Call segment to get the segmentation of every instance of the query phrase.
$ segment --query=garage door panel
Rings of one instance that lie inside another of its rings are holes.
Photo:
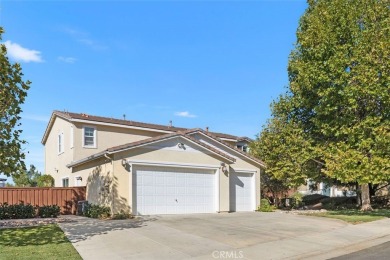
[[[186,193],[186,188],[182,186],[178,187],[176,187],[176,194],[179,196],[184,196]]]
[[[195,196],[197,191],[197,187],[188,187],[187,190],[187,195],[194,196]]]
[[[155,194],[166,194],[166,187],[164,186],[162,186],[158,184],[155,188]]]
[[[165,179],[166,179],[165,176],[162,176],[156,175],[155,180],[155,184],[158,186],[166,186]]]
[[[176,195],[176,190],[175,186],[167,186],[166,189],[166,193],[167,197],[169,195]]]
[[[138,214],[176,214],[216,212],[215,203],[215,171],[209,170],[203,170],[183,168],[161,167],[137,167],[135,173],[133,184],[133,189],[135,189],[136,199],[133,203]]]
[[[231,211],[250,211],[254,210],[253,207],[254,193],[253,191],[254,187],[253,183],[254,173],[239,173],[233,172],[230,176],[230,207]]]

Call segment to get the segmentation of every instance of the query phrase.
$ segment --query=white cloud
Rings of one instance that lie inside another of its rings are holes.
[[[77,59],[73,57],[66,57],[60,56],[59,55],[58,60],[66,63],[75,63],[73,62],[77,61]]]
[[[49,121],[49,117],[45,116],[38,115],[26,114],[27,115],[22,115],[22,119],[30,120],[34,121],[43,122],[47,123]]]
[[[195,116],[197,115],[191,114],[187,111],[182,111],[184,112],[175,112],[175,114],[173,115],[177,116],[190,118],[194,118],[198,116]]]
[[[97,51],[109,49],[108,48],[108,47],[99,43],[91,38],[88,33],[77,30],[70,28],[64,28],[64,31],[78,42],[93,49],[94,50],[99,50]]]
[[[7,54],[13,59],[17,61],[26,62],[43,62],[40,51],[27,49],[16,43],[13,43],[9,40],[4,43],[7,49]]]

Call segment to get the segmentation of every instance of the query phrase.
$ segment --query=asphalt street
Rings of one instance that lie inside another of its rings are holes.
[[[333,260],[368,260],[366,259],[381,260],[390,259],[390,242],[387,242],[367,249],[362,250],[349,254],[334,258],[331,259]]]

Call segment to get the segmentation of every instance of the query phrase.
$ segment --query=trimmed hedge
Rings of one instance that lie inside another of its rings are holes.
[[[34,206],[30,204],[22,204],[24,203],[10,205],[6,203],[0,205],[0,219],[19,219],[34,218],[38,216],[42,218],[47,218],[51,217],[55,218],[60,215],[60,207],[56,205],[44,206]]]
[[[55,218],[60,215],[60,207],[56,205],[51,205],[47,206],[44,206],[38,207],[38,216],[40,216],[42,218]]]
[[[111,211],[109,207],[105,206],[98,205],[94,204],[87,204],[84,211],[84,216],[92,218],[99,218],[99,219],[103,218],[107,218],[111,216]]]
[[[273,212],[275,209],[275,207],[271,205],[270,204],[268,200],[266,199],[261,199],[259,209],[258,207],[258,211],[263,212]]]

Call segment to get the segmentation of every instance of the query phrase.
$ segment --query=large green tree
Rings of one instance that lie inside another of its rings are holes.
[[[368,185],[390,180],[390,17],[389,0],[309,0],[307,9],[299,22],[296,45],[290,56],[288,69],[289,83],[288,92],[273,104],[273,117],[260,135],[255,146],[271,148],[264,155],[263,151],[258,152],[269,165],[269,171],[276,175],[288,175],[300,180],[313,176],[325,176],[347,183],[355,182],[361,185],[363,204],[362,209],[370,209]],[[290,156],[282,161],[276,161],[283,155]],[[275,146],[269,145],[270,140],[274,140]],[[274,151],[276,155],[270,156]]]
[[[15,187],[53,187],[54,185],[54,178],[50,175],[43,174],[43,175],[37,170],[35,166],[31,164],[29,170],[22,172],[24,173],[14,174],[12,176],[13,180],[15,184]]]
[[[26,142],[20,138],[21,131],[19,122],[21,110],[20,105],[24,103],[30,83],[31,82],[22,80],[23,75],[21,67],[19,63],[11,64],[7,56],[6,57],[7,51],[5,45],[1,43],[0,48],[0,172],[9,175],[22,173],[26,168],[23,160],[25,157],[21,146]],[[4,28],[0,27],[0,41],[1,41]]]

